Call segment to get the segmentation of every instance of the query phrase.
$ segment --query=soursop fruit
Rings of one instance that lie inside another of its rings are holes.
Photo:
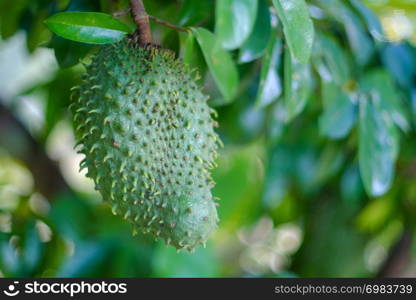
[[[129,37],[117,43],[103,46],[94,57],[88,66],[81,85],[74,88],[71,107],[76,138],[79,150],[86,157],[81,163],[81,168],[88,168],[87,176],[94,180],[96,189],[100,192],[104,200],[110,204],[114,213],[123,217],[133,225],[133,234],[142,231],[163,239],[177,248],[191,250],[199,244],[204,244],[211,232],[217,227],[218,219],[214,198],[211,193],[211,189],[214,185],[209,170],[214,167],[218,146],[221,142],[214,130],[216,124],[211,115],[216,113],[207,105],[207,98],[198,87],[194,79],[195,75],[171,51],[152,44],[141,46],[134,37]]]

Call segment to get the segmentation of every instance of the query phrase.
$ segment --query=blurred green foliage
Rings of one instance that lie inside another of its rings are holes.
[[[330,0],[291,1],[303,7],[300,12],[286,14],[288,0],[260,1],[230,0],[166,0],[144,1],[149,14],[181,26],[193,26],[191,33],[177,32],[152,22],[155,41],[173,50],[201,74],[200,81],[218,112],[219,133],[225,144],[213,175],[217,184],[212,193],[219,198],[220,229],[205,247],[192,254],[177,251],[142,235],[132,237],[129,225],[113,215],[78,169],[79,158],[72,148],[74,144],[67,108],[70,102],[69,89],[80,81],[84,66],[98,46],[71,41],[52,34],[42,21],[59,12],[95,12],[112,13],[128,7],[127,0],[0,0],[0,105],[24,125],[11,136],[7,117],[0,118],[0,273],[5,277],[26,276],[100,277],[331,276],[416,275],[416,245],[414,238],[416,207],[416,146],[415,142],[416,90],[416,61],[414,16],[416,12],[414,1]],[[34,172],[45,165],[27,162],[39,160],[42,152],[62,174],[62,179],[51,178],[49,169]],[[36,176],[42,176],[53,185],[60,179],[69,187],[48,194],[40,187]],[[119,19],[133,29],[132,19],[127,14]],[[314,28],[310,27],[307,11],[311,14]],[[22,131],[29,132],[33,140],[28,141]],[[392,273],[390,264],[401,267]],[[313,46],[307,38],[314,34]]]

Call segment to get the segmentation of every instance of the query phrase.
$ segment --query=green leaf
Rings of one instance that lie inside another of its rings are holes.
[[[384,40],[384,34],[383,29],[379,20],[377,16],[375,16],[373,12],[365,5],[363,4],[361,0],[348,0],[355,9],[364,19],[366,23],[371,35],[377,40],[380,39]]]
[[[231,102],[236,94],[237,91],[239,78],[237,69],[229,53],[224,50],[211,32],[203,28],[191,28],[200,46],[206,62],[217,86],[227,102]]]
[[[53,35],[49,45],[50,48],[51,46],[54,50],[55,56],[60,67],[65,68],[71,67],[79,63],[79,62],[93,47],[93,45],[89,44],[72,41],[61,37],[57,35]],[[99,2],[95,1],[73,0],[66,4],[66,11],[75,12],[83,12],[96,11],[100,10]]]
[[[232,50],[240,47],[249,36],[253,28],[256,18],[257,12],[258,0],[216,0],[216,23],[215,32],[218,40],[225,49]]]
[[[405,88],[410,88],[413,84],[414,77],[416,73],[416,56],[412,52],[413,48],[408,44],[404,43],[400,44],[387,43],[381,50],[381,58],[385,66],[390,73],[398,84]]]
[[[308,99],[312,86],[310,65],[300,63],[294,59],[287,48],[285,48],[284,55],[284,97],[286,112],[287,113],[286,120],[288,122],[298,115],[304,108]]]
[[[269,104],[275,100],[280,96],[282,91],[280,75],[279,74],[279,68],[281,60],[282,50],[282,42],[277,36],[274,32],[266,53],[262,60],[262,68],[261,70],[259,86],[257,94],[256,105],[258,107],[263,107]]]
[[[345,2],[341,1],[325,0],[317,0],[318,4],[335,20],[344,27],[349,43],[355,58],[359,65],[366,65],[373,55],[374,47],[371,37],[367,34],[367,30],[362,21],[355,12],[345,5]]]
[[[323,34],[320,34],[317,40],[317,45],[329,70],[330,74],[334,81],[340,85],[343,85],[346,81],[350,79],[350,72],[349,61],[344,51],[334,38]]]
[[[67,39],[79,42],[94,44],[99,44],[112,43],[118,41],[131,31],[127,25],[119,21],[110,15],[102,13],[88,12],[62,12],[49,17],[45,22],[51,31],[60,36]]]
[[[366,205],[360,212],[356,218],[356,226],[362,231],[373,233],[383,228],[388,221],[389,218],[391,217],[395,210],[395,203],[391,198],[383,197],[382,198],[369,201]]]
[[[360,83],[361,90],[365,93],[371,95],[375,102],[374,105],[376,105],[380,111],[390,116],[394,123],[404,131],[408,131],[410,127],[409,115],[404,103],[400,97],[389,74],[384,69],[377,69],[366,74],[363,78]]]
[[[393,122],[389,116],[383,113],[371,100],[375,100],[368,97],[363,97],[360,102],[359,144],[359,163],[361,175],[363,180],[364,186],[368,194],[372,196],[379,196],[385,193],[389,188],[392,182],[394,174],[394,166],[398,151],[398,134]]]
[[[323,99],[323,113],[320,117],[319,122],[320,133],[334,139],[344,138],[348,134],[355,122],[356,118],[356,107],[352,102],[347,94],[337,85],[333,82],[328,82],[322,81],[322,86],[321,90]]]
[[[266,49],[268,45],[270,39],[271,29],[271,19],[269,10],[269,6],[265,0],[260,0],[255,24],[252,33],[242,46],[239,53],[239,63],[245,63],[250,62],[262,56]]]
[[[179,14],[179,20],[178,24],[181,26],[192,26],[200,22],[209,18],[214,9],[213,4],[214,6],[214,1],[202,1],[188,0],[184,0],[182,6],[181,10]]]
[[[200,74],[204,74],[206,70],[206,66],[203,55],[194,35],[189,33],[185,33],[180,35],[181,39],[182,51],[183,59],[184,63],[189,65],[189,66],[197,68]]]
[[[276,10],[277,14],[283,25],[284,33],[292,55],[301,63],[307,63],[310,57],[314,39],[314,26],[309,14],[308,7],[304,0],[273,0],[273,3]]]
[[[366,34],[364,25],[360,21],[360,20],[356,15],[351,13],[352,14],[348,14],[345,18],[344,24],[348,39],[353,52],[357,59],[358,63],[362,65],[366,65],[372,57],[374,49],[373,44],[369,36]]]

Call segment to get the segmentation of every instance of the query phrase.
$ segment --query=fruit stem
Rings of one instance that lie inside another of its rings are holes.
[[[143,44],[147,44],[152,43],[152,35],[151,33],[148,14],[147,14],[144,6],[142,0],[130,0],[131,12],[134,21],[137,26],[139,35],[140,43]]]
[[[154,21],[162,25],[179,31],[183,31],[186,32],[190,30],[190,29],[186,27],[182,27],[171,24],[163,20],[153,16],[149,15],[149,19]]]

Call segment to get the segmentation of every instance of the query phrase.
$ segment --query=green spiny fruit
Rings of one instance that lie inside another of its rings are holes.
[[[207,105],[207,98],[197,86],[190,70],[169,50],[153,45],[139,46],[135,38],[129,37],[117,43],[103,46],[89,64],[82,85],[74,88],[76,99],[71,105],[77,143],[85,157],[81,164],[81,168],[88,168],[87,176],[94,180],[96,188],[111,206],[114,213],[122,216],[133,224],[133,232],[142,231],[164,239],[167,244],[173,245],[177,248],[192,250],[197,244],[204,244],[210,234],[217,226],[218,219],[216,205],[211,194],[211,189],[214,185],[209,170],[215,166],[216,152],[220,141],[214,130],[216,123],[210,115],[215,112]]]

